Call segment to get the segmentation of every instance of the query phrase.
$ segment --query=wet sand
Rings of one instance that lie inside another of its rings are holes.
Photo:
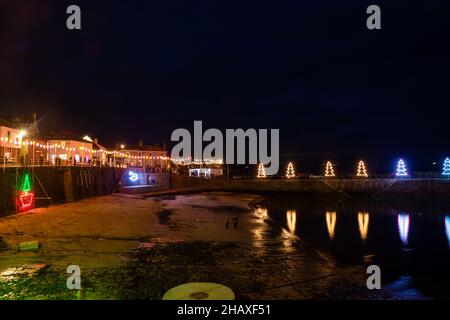
[[[31,214],[10,216],[0,219],[0,234],[4,248],[0,253],[0,299],[34,298],[41,299],[160,299],[165,291],[176,285],[192,281],[210,281],[223,283],[231,287],[239,299],[351,299],[382,298],[381,293],[375,294],[365,289],[365,271],[358,267],[340,267],[328,256],[304,245],[287,231],[273,237],[267,235],[267,219],[264,212],[254,206],[261,197],[253,195],[217,192],[190,195],[164,196],[144,199],[117,195],[94,198],[72,203],[34,210]],[[82,271],[83,290],[80,295],[65,289],[66,277],[65,268],[72,264],[79,265]],[[20,242],[38,240],[41,249],[31,252],[18,252],[17,247]],[[233,224],[233,217],[239,217],[237,229]],[[28,288],[17,289],[28,283]],[[24,281],[31,277],[31,284]]]

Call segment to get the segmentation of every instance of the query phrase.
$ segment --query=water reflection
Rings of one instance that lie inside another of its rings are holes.
[[[331,212],[327,211],[326,214],[326,220],[328,232],[331,241],[332,240],[333,240],[335,236],[336,218],[336,212]]]
[[[316,249],[329,255],[332,262],[358,266],[367,263],[379,265],[385,274],[383,288],[391,284],[388,294],[397,297],[420,297],[418,295],[449,298],[450,276],[448,272],[450,265],[450,202],[441,202],[425,203],[406,200],[352,199],[346,200],[317,199],[301,198],[288,196],[281,198],[277,196],[260,203],[261,208],[253,210],[254,219],[252,225],[252,241],[262,254],[274,253],[279,254],[298,253],[303,256],[306,248]],[[337,214],[339,210],[339,225],[337,225]],[[413,246],[415,250],[404,250]],[[286,258],[286,265],[292,260]]]
[[[255,210],[255,212],[256,216],[262,220],[263,221],[267,219],[269,219],[268,210],[264,208],[260,208],[260,207]]]
[[[398,226],[399,230],[400,238],[403,244],[406,246],[408,245],[408,239],[410,222],[410,218],[409,214],[403,213],[399,213],[398,216]]]
[[[295,248],[294,244],[298,239],[297,235],[295,234],[296,230],[297,213],[296,210],[287,210],[286,213],[286,222],[288,230],[282,228],[282,232],[281,233],[280,238],[282,242],[284,251],[287,252],[293,252]]]
[[[358,212],[358,221],[359,229],[362,241],[364,241],[367,239],[369,224],[369,213],[367,212]]]
[[[290,233],[295,234],[296,230],[296,226],[297,214],[296,210],[287,210],[286,214],[287,226]]]
[[[447,237],[449,245],[450,248],[450,217],[448,214],[445,218],[445,228]]]
[[[256,222],[256,226],[251,230],[253,234],[254,238],[254,239],[253,243],[255,247],[262,247],[263,245],[263,241],[267,239],[267,235],[264,234],[268,231],[268,227],[266,221],[270,220],[269,219],[268,210],[264,208],[259,208],[254,209],[254,214],[256,218],[255,220]]]

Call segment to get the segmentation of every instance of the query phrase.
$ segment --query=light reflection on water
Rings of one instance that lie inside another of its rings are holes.
[[[331,212],[327,211],[326,214],[326,222],[329,236],[330,240],[334,240],[335,234],[336,222],[337,218],[336,216],[336,212]]]
[[[288,210],[286,213],[287,226],[290,233],[295,234],[296,230],[297,217],[297,213],[296,210]]]
[[[395,284],[402,279],[411,279],[403,283],[394,296],[401,297],[403,290],[405,299],[414,296],[418,298],[425,296],[450,297],[450,249],[450,215],[444,215],[450,208],[434,204],[427,207],[423,205],[372,201],[346,201],[292,198],[285,198],[272,198],[266,202],[261,202],[259,208],[255,209],[254,214],[256,221],[253,233],[254,244],[258,247],[277,246],[286,253],[301,249],[304,245],[327,253],[338,262],[345,264],[353,264],[364,265],[368,263],[366,257],[372,257],[370,263],[379,265],[383,271],[383,280],[385,285]]]
[[[448,214],[445,218],[445,226],[446,234],[449,245],[450,248],[450,217]]]
[[[358,212],[358,224],[361,237],[362,241],[365,241],[367,238],[369,227],[369,213],[367,212]]]
[[[409,214],[404,213],[400,213],[399,215],[398,213],[398,226],[399,230],[400,238],[405,247],[408,245],[408,239],[410,223],[410,218]]]
[[[287,210],[286,213],[286,220],[287,230],[283,228],[280,236],[283,246],[284,251],[287,252],[293,252],[295,249],[295,241],[299,240],[297,234],[296,236],[297,224],[297,211],[295,210]]]
[[[269,228],[268,221],[270,219],[268,213],[268,209],[258,207],[254,210],[254,214],[256,223],[256,226],[251,230],[253,234],[253,240],[254,238],[253,245],[256,247],[262,247],[264,246],[263,242],[265,239],[266,241],[268,236],[266,234]]]

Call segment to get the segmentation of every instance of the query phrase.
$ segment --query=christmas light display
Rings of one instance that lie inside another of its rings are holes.
[[[447,157],[444,161],[443,167],[443,171],[442,174],[444,176],[450,177],[450,159]]]
[[[366,177],[367,179],[368,175],[366,170],[365,163],[363,161],[359,161],[359,162],[357,170],[357,176],[360,177]]]
[[[25,212],[33,208],[34,206],[34,193],[32,189],[32,184],[30,174],[26,171],[21,178],[21,181],[19,187],[17,199],[17,210],[20,212]]]
[[[289,178],[287,179],[295,177],[294,168],[292,162],[289,162],[286,173],[286,177]]]
[[[258,178],[264,178],[266,177],[265,170],[263,163],[260,163],[258,167],[257,179]]]
[[[129,176],[129,180],[134,183],[134,182],[138,181],[139,177],[139,174],[135,172],[131,171],[130,170],[128,174]]]
[[[408,176],[408,175],[405,163],[404,162],[401,158],[398,162],[397,167],[396,176],[399,177],[403,177]]]
[[[326,165],[325,173],[325,177],[334,177],[335,175],[332,164],[329,160]]]

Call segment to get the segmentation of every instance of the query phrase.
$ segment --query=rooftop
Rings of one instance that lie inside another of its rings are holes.
[[[138,145],[126,145],[125,148],[122,149],[122,151],[158,151],[162,152],[166,151],[165,149],[158,145],[147,145],[142,146]]]
[[[15,124],[6,120],[0,118],[0,127],[6,127],[16,129],[20,129]]]
[[[80,136],[74,133],[68,132],[64,132],[60,133],[48,133],[44,135],[46,139],[51,140],[58,140],[75,141],[87,143],[92,143],[90,142],[85,140]]]

